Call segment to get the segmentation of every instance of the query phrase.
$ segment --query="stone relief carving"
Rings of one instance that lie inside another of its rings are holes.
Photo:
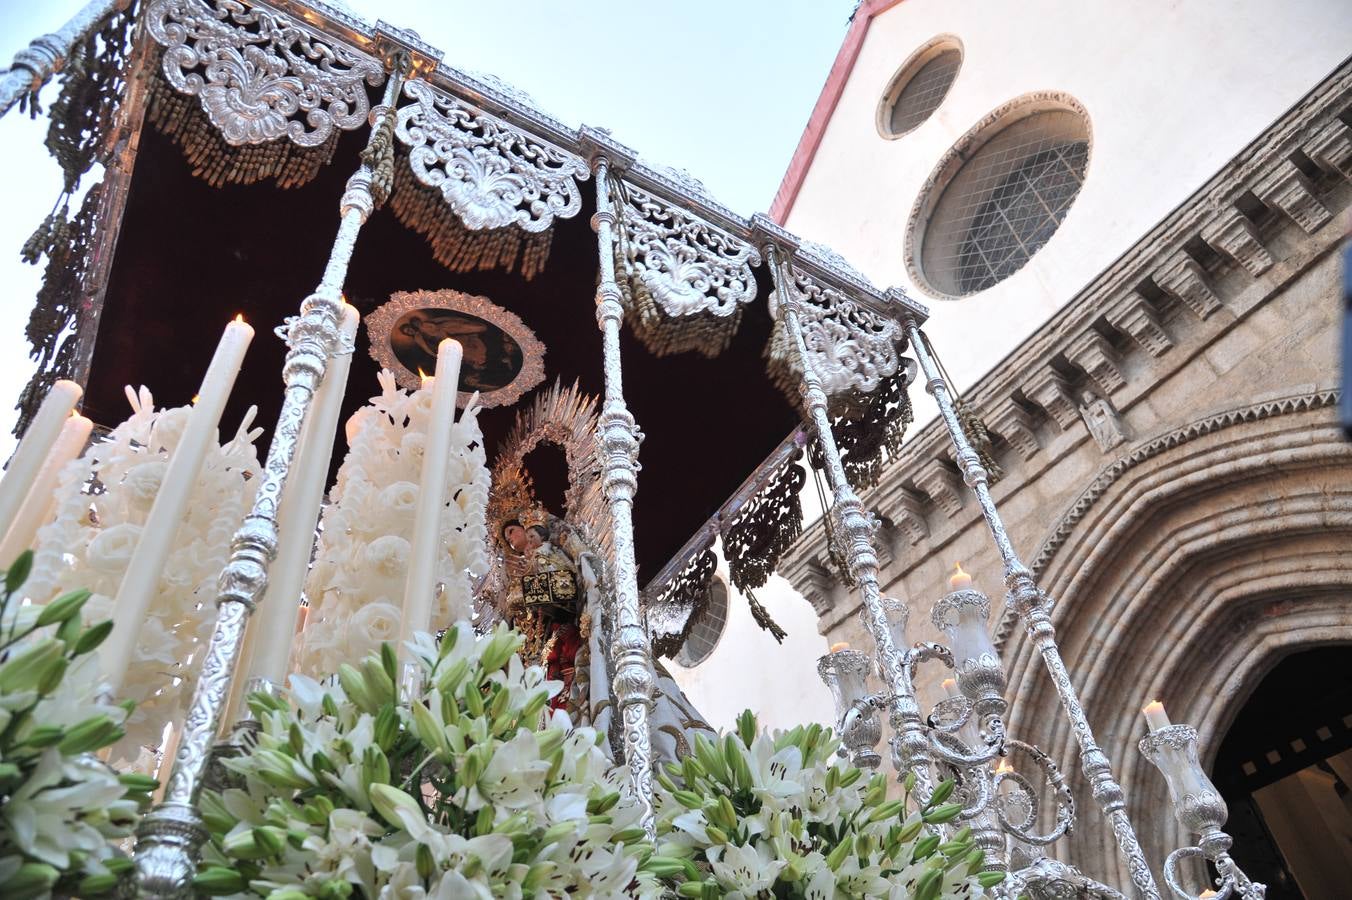
[[[584,160],[552,144],[530,136],[491,114],[472,109],[468,104],[415,78],[405,85],[404,94],[416,102],[399,110],[395,134],[408,151],[411,169],[421,183],[439,192],[468,228],[476,230],[497,228],[514,224],[528,232],[542,232],[551,227],[555,218],[570,218],[582,209],[578,182],[590,177]]]
[[[364,84],[379,85],[385,81],[384,67],[378,60],[340,41],[320,35],[282,13],[229,0],[151,0],[143,14],[150,34],[164,49],[161,66],[165,78],[181,93],[197,97],[208,118],[231,146],[261,144],[284,137],[300,147],[315,147],[328,140],[335,130],[352,130],[366,125],[370,107]]]
[[[1089,431],[1101,449],[1106,452],[1123,443],[1129,438],[1129,431],[1114,406],[1106,399],[1098,396],[1091,391],[1086,390],[1082,394],[1079,411]]]

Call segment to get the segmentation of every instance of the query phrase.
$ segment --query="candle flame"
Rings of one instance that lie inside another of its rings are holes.
[[[429,376],[420,366],[418,372],[421,384],[421,387],[425,388],[434,380],[433,376]]]
[[[850,649],[850,646],[848,642],[839,642],[831,645],[830,650],[831,653],[835,653]]]
[[[954,568],[951,574],[955,576],[960,576],[969,574],[962,569],[960,561],[954,563]]]
[[[200,399],[200,395],[196,394],[191,398],[191,404],[196,405]]]
[[[242,313],[237,313],[236,317],[235,317],[234,321],[242,323],[244,322],[244,318]]]
[[[996,769],[996,774],[999,775],[1006,774],[1014,771],[1013,768],[1005,758],[1001,758]]]

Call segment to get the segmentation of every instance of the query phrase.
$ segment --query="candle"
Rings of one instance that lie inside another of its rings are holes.
[[[838,642],[830,645],[829,649],[831,653],[836,653],[849,650],[851,645],[847,642]]]
[[[952,591],[964,590],[970,588],[972,581],[971,576],[962,569],[960,562],[954,564],[954,570],[949,579],[949,586]]]
[[[63,430],[72,410],[82,395],[82,388],[71,380],[57,380],[49,390],[18,446],[0,482],[0,531],[7,530],[12,526],[44,463]],[[8,567],[14,559],[0,557],[0,567]]]
[[[254,333],[254,329],[238,317],[227,325],[201,384],[198,395],[182,435],[165,470],[162,481],[114,601],[114,626],[100,653],[104,678],[115,695],[120,686],[132,659],[140,631],[172,547],[173,540],[192,496],[209,447],[218,440],[218,424]]]
[[[446,492],[446,469],[450,452],[451,433],[455,412],[462,352],[460,343],[449,338],[440,341],[434,380],[431,385],[432,405],[426,433],[409,568],[406,580],[401,620],[401,656],[405,652],[402,645],[417,632],[429,630],[432,604],[435,590],[437,562],[443,550],[440,539],[440,520]]]
[[[0,545],[0,561],[8,562],[33,545],[37,531],[46,521],[51,509],[61,469],[83,451],[93,428],[93,421],[81,415],[72,414],[66,420],[43,465],[32,482],[31,488]]]
[[[349,353],[332,357],[306,416],[279,507],[278,520],[278,554],[270,570],[265,599],[250,621],[252,655],[246,670],[251,678],[261,678],[283,686],[295,633],[300,598],[311,558],[316,528],[327,482],[336,431],[353,355]],[[345,304],[340,329],[345,342],[354,339],[360,318],[356,308]]]
[[[1006,758],[1001,758],[998,763],[995,773],[997,775],[1002,775],[1015,771]]]
[[[1152,732],[1170,727],[1171,723],[1162,704],[1159,700],[1154,700],[1145,706],[1142,711]]]
[[[955,698],[960,696],[960,692],[957,686],[955,678],[946,678],[941,682],[941,686],[948,698]]]
[[[1217,892],[1211,889],[1207,889],[1198,895],[1198,900],[1208,900],[1217,896]]]

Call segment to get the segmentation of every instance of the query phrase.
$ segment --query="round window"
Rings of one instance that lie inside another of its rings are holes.
[[[1021,269],[1058,229],[1083,184],[1089,160],[1090,140],[1088,121],[1079,104],[1014,103],[984,120],[945,155],[918,199],[908,234],[907,264],[917,283],[939,297],[961,297],[985,290]]]
[[[915,129],[930,117],[944,100],[957,75],[962,63],[962,50],[953,38],[940,38],[931,42],[912,55],[893,78],[880,104],[878,120],[879,131],[886,138],[899,138]]]
[[[696,613],[696,619],[684,643],[675,658],[676,662],[687,669],[697,666],[710,656],[717,645],[725,629],[728,609],[728,588],[721,578],[716,578],[711,581],[707,600],[702,609]]]

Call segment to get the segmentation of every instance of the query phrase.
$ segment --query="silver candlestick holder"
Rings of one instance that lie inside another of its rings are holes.
[[[1197,844],[1175,849],[1165,860],[1164,873],[1166,884],[1179,900],[1199,900],[1181,884],[1180,865],[1185,859],[1202,859],[1214,866],[1219,876],[1216,880],[1214,900],[1221,900],[1234,894],[1246,900],[1262,900],[1265,896],[1266,886],[1250,880],[1228,854],[1233,839],[1222,829],[1229,815],[1226,804],[1200,765],[1197,748],[1198,734],[1194,727],[1184,724],[1172,724],[1154,730],[1140,740],[1139,749],[1149,762],[1158,768],[1166,780],[1178,821],[1190,832],[1197,835]]]
[[[852,764],[860,768],[877,768],[882,761],[875,748],[881,737],[881,724],[876,713],[877,701],[868,691],[867,680],[870,664],[868,655],[860,651],[840,648],[820,657],[818,663],[818,673],[831,692],[835,703],[838,730],[843,742],[842,755],[847,753]]]

